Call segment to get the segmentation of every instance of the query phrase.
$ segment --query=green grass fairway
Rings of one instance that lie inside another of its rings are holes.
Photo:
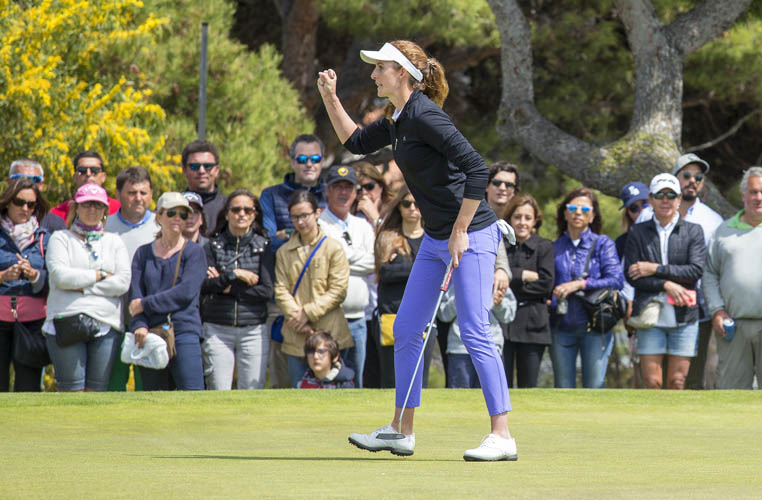
[[[410,498],[692,498],[760,498],[762,494],[762,393],[755,391],[700,391],[691,392],[616,390],[515,390],[511,392],[514,408],[509,421],[518,443],[518,462],[466,463],[461,452],[476,445],[488,431],[486,410],[480,390],[424,390],[424,406],[417,412],[416,451],[409,459],[362,451],[347,443],[349,432],[371,430],[390,421],[393,392],[374,390],[313,391],[279,390],[187,393],[0,394],[0,498],[164,498]]]

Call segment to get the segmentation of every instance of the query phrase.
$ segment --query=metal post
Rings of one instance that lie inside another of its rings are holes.
[[[207,59],[208,37],[208,22],[202,22],[201,47],[201,58],[200,77],[199,100],[198,129],[198,140],[205,140],[206,132],[206,111],[207,97],[206,93],[207,87]]]

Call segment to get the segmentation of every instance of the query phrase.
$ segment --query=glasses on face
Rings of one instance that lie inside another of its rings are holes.
[[[37,175],[31,175],[18,173],[10,176],[11,180],[12,179],[26,178],[32,180],[35,184],[39,184],[40,183],[44,180],[43,176]]]
[[[13,198],[12,201],[13,204],[18,207],[22,207],[26,206],[30,210],[35,208],[37,202],[35,201],[29,201],[18,198]]]
[[[409,208],[414,205],[417,206],[416,202],[413,200],[408,200],[404,199],[399,203],[405,208]]]
[[[190,170],[195,172],[200,170],[202,167],[207,171],[208,171],[215,167],[218,164],[211,162],[213,163],[205,163],[195,162],[193,163],[189,163],[188,166]]]
[[[106,206],[99,202],[90,200],[91,201],[86,201],[80,204],[81,207],[88,209],[102,209]]]
[[[692,178],[696,179],[695,180],[697,184],[698,183],[702,182],[704,178],[704,174],[700,173],[698,173],[694,174],[688,171],[684,171],[681,175],[685,180],[689,180]]]
[[[581,206],[569,204],[566,205],[567,210],[571,213],[575,213],[579,211],[580,209],[583,214],[587,214],[591,212],[592,211],[592,207],[588,206]]]
[[[291,214],[290,218],[291,217],[292,221],[297,223],[302,222],[308,220],[308,218],[314,214],[316,212],[308,212],[310,213],[298,214]]]
[[[230,211],[235,214],[238,214],[243,211],[246,215],[250,215],[254,213],[255,209],[253,207],[233,206],[235,207],[230,207]]]
[[[652,195],[655,199],[660,200],[664,200],[662,199],[666,198],[669,200],[673,200],[677,198],[678,194],[671,191],[666,191],[668,192],[660,192]]]
[[[296,162],[302,165],[307,164],[309,160],[314,164],[320,163],[322,160],[322,156],[318,154],[312,155],[299,155],[295,157]]]
[[[102,167],[95,167],[79,166],[75,169],[77,174],[84,176],[93,176],[97,175],[103,171]]]
[[[310,349],[306,350],[306,355],[308,356],[312,355],[313,356],[318,356],[322,357],[327,355],[329,354],[329,350],[324,348],[319,348],[317,349]]]
[[[185,221],[186,220],[188,219],[189,214],[187,210],[179,209],[180,210],[176,209],[172,208],[174,209],[168,209],[166,213],[169,218],[173,218],[177,216],[179,216],[181,220]]]
[[[507,181],[503,181],[496,179],[492,179],[490,182],[492,186],[497,187],[499,188],[501,185],[505,185],[506,189],[515,189],[516,185],[515,183]]]
[[[634,214],[639,212],[643,209],[647,207],[648,207],[648,203],[645,201],[641,201],[643,202],[636,202],[631,205],[627,208],[629,212]]]
[[[376,181],[370,181],[370,182],[363,184],[359,186],[359,189],[370,192],[371,191],[375,188],[377,184]]]

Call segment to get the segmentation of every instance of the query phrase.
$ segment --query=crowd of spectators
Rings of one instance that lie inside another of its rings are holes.
[[[244,188],[225,195],[216,184],[221,158],[213,143],[194,140],[182,152],[182,171],[188,183],[185,192],[163,192],[151,211],[154,196],[150,174],[139,165],[118,172],[114,199],[105,191],[106,167],[99,153],[84,150],[73,158],[73,198],[51,209],[45,199],[45,169],[33,159],[12,162],[5,191],[0,194],[0,391],[10,390],[10,366],[15,372],[13,391],[40,391],[43,366],[52,361],[58,391],[124,390],[132,372],[136,390],[264,389],[269,372],[269,387],[332,388],[395,387],[393,322],[427,225],[405,184],[390,189],[381,171],[366,161],[324,167],[324,145],[315,135],[300,135],[290,146],[291,170],[280,184],[263,189],[260,197]],[[602,233],[602,215],[595,191],[581,186],[566,193],[556,208],[556,241],[541,238],[542,210],[532,194],[521,192],[518,167],[502,161],[492,166],[485,199],[514,232],[516,244],[500,243],[490,317],[495,349],[502,354],[509,386],[537,387],[543,355],[548,347],[556,387],[576,387],[578,357],[583,388],[603,388],[615,335],[594,329],[586,296],[595,290],[614,289],[627,301],[623,317],[644,387],[703,388],[707,347],[714,331],[718,350],[717,388],[750,388],[762,375],[762,272],[754,263],[762,253],[762,167],[749,167],[740,183],[744,208],[726,221],[700,200],[709,164],[694,154],[680,156],[671,172],[625,185],[621,190],[623,234],[614,241]],[[455,296],[445,295],[424,359],[428,368],[435,349],[440,348],[448,387],[479,387],[478,377],[459,336]],[[118,358],[125,330],[133,333],[138,347],[158,328],[173,331],[167,342],[171,358],[165,369],[130,367]],[[41,341],[49,354],[34,363],[19,355],[21,335]]]

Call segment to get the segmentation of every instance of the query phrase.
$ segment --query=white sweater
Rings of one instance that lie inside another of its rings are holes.
[[[365,318],[365,308],[369,303],[368,276],[374,269],[374,249],[375,237],[374,230],[366,220],[351,214],[347,215],[347,220],[342,223],[326,208],[319,218],[319,223],[328,236],[341,242],[350,265],[350,276],[346,299],[342,305],[345,318],[351,320]],[[350,246],[344,235],[345,230],[349,235],[352,243]]]
[[[69,316],[80,313],[84,313],[118,330],[123,330],[121,296],[128,291],[131,277],[131,264],[125,244],[118,235],[104,232],[103,237],[92,244],[98,258],[94,258],[81,239],[69,230],[60,230],[53,233],[49,240],[46,258],[50,289],[47,301],[46,327],[56,316]],[[96,282],[96,272],[97,268],[112,275],[100,282]],[[53,334],[52,328],[45,328],[46,332]]]

